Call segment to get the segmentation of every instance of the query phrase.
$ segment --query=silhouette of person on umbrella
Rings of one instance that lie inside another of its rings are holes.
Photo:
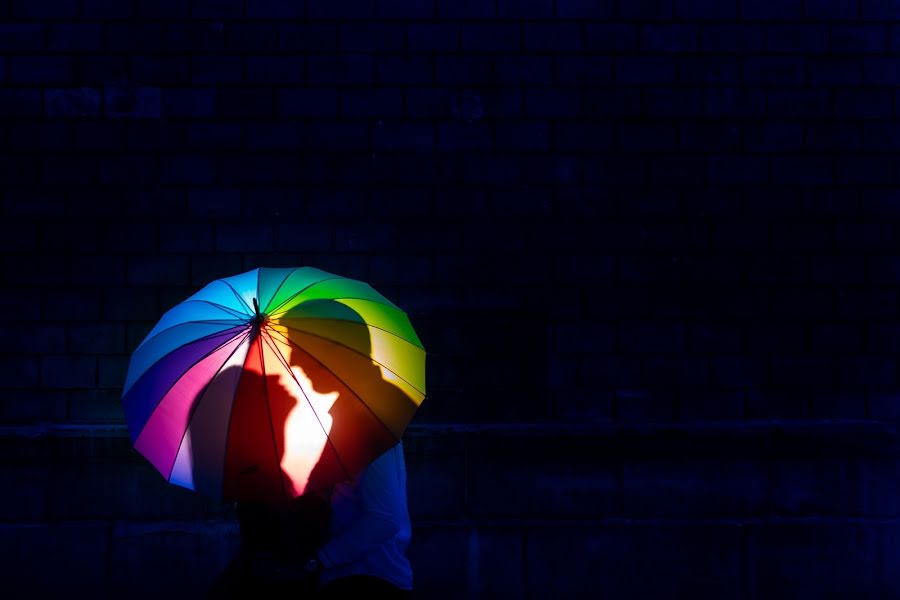
[[[333,300],[313,300],[307,307],[319,318],[324,314],[349,330],[350,347],[343,348],[355,353],[354,366],[349,372],[324,363],[303,348],[314,343],[341,344],[319,339],[312,333],[260,323],[262,332],[247,352],[240,374],[235,402],[229,427],[269,427],[272,444],[267,448],[238,448],[244,462],[232,461],[240,471],[225,474],[225,487],[233,496],[250,499],[236,504],[242,539],[240,553],[212,587],[211,597],[239,597],[247,593],[289,591],[294,595],[340,596],[359,590],[401,598],[412,589],[412,570],[405,553],[412,535],[406,501],[406,476],[401,439],[361,397],[358,389],[365,388],[367,398],[387,398],[386,404],[415,409],[401,389],[383,378],[380,365],[371,359],[371,340],[362,318],[353,309]],[[246,406],[251,398],[268,404],[266,423],[251,422],[267,412]],[[272,365],[271,355],[279,356],[284,368],[273,375],[254,365]],[[305,318],[301,311],[279,318],[279,322]],[[242,388],[259,393],[242,393]],[[272,495],[273,488],[284,492]]]

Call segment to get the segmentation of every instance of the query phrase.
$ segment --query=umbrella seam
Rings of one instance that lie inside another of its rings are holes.
[[[235,320],[246,320],[247,316],[244,314],[223,305],[207,300],[193,300],[189,299],[183,301],[165,312],[160,319],[160,321],[164,319],[170,313],[176,309],[186,304],[193,302],[202,303],[206,303],[221,309],[234,317]],[[155,337],[160,333],[166,331],[179,324],[193,322],[195,321],[187,320],[166,328],[155,333],[152,337]],[[151,337],[147,337],[137,346],[139,348],[149,341]]]
[[[261,312],[265,314],[268,308],[268,306],[276,296],[287,280],[302,267],[296,267],[287,274],[278,285],[275,290],[274,290],[265,307],[262,307]],[[257,297],[259,300],[259,283],[257,286]]]
[[[287,490],[284,471],[281,465],[274,426],[272,419],[272,413],[270,399],[268,389],[267,375],[262,344],[259,344],[259,359],[262,371],[262,377],[264,393],[266,398],[266,404],[268,415],[268,422],[273,444],[273,450],[275,457],[275,467],[279,475],[281,486],[281,491],[287,500],[291,500],[291,493]],[[260,326],[257,337],[260,339],[265,340],[261,327]]]
[[[216,372],[204,386],[202,391],[197,396],[197,400],[191,410],[188,419],[184,434],[175,455],[172,465],[169,470],[169,474],[166,481],[171,481],[171,475],[173,470],[185,438],[202,399],[205,394],[215,379],[219,377],[225,364],[234,356],[249,336],[249,331],[243,334],[244,338],[238,343]],[[193,459],[191,471],[192,477],[194,473],[193,464]]]
[[[223,452],[222,463],[223,467],[222,484],[220,497],[224,502],[225,496],[225,489],[228,472],[227,467],[227,462],[229,442],[229,437],[234,408],[234,402],[228,413],[228,422],[225,431],[225,442],[223,445]],[[238,375],[238,379],[235,385],[235,395],[236,395],[241,383],[246,367],[246,362],[250,355],[251,347],[248,351],[247,355],[241,365]]]
[[[311,353],[289,339],[287,339],[288,344],[293,346],[304,352],[308,356],[337,378],[347,389],[351,391],[356,398],[371,412],[373,416],[388,432],[394,439],[396,441],[400,441],[400,439],[390,428],[350,385],[339,376],[332,370],[318,359]]]
[[[244,299],[229,282],[224,279],[219,280],[224,283],[229,287],[236,297],[241,303],[244,306],[250,311],[251,308]],[[251,317],[255,314],[253,312],[247,312],[246,314]]]
[[[287,303],[294,299],[300,294],[321,283],[328,281],[339,279],[350,279],[337,275],[318,280],[308,285],[294,293],[280,303],[271,311],[270,315],[278,314],[278,310]]]
[[[307,395],[291,369],[290,364],[274,343],[270,341],[270,345],[278,356],[282,364],[291,375],[310,407],[325,436],[326,440],[331,447],[339,464],[347,477],[352,477],[341,459],[336,447],[332,441]],[[309,483],[307,479],[307,485]]]
[[[351,347],[326,337],[295,328],[284,326],[286,328],[330,342],[345,348],[358,355],[367,358],[378,365],[397,376],[402,381],[406,383],[416,391],[424,395],[425,395],[425,392],[405,379],[398,373],[380,362],[373,357],[365,354]],[[417,348],[414,344],[410,344]],[[424,352],[424,348],[420,350]]]
[[[194,362],[182,372],[160,397],[147,419],[141,426],[141,429],[135,437],[135,441],[157,409],[159,404],[168,392],[178,383],[188,370],[192,369],[197,364],[236,338],[243,331],[230,337],[222,343],[216,346]],[[185,347],[187,344],[174,349],[156,361],[130,386],[128,391],[123,396],[123,400],[138,384],[143,379],[153,366],[157,364],[162,360],[178,350]],[[218,332],[190,342],[190,344],[199,343],[217,335],[223,335],[225,332]]]
[[[362,322],[349,319],[345,319],[336,317],[280,317],[278,320],[279,324],[285,320],[314,320],[335,321],[339,321],[353,324],[362,325],[383,331],[409,344],[418,349],[424,351],[424,348],[408,339],[389,330],[367,322],[363,320]]]
[[[130,391],[153,366],[174,352],[176,352],[187,345],[206,340],[221,334],[231,329],[238,329],[243,324],[247,324],[247,321],[241,321],[235,326],[210,333],[190,341],[181,343],[158,358],[148,365],[141,374],[137,376],[132,384],[127,386],[123,385],[122,394],[123,398]],[[154,338],[183,325],[189,325],[193,323],[203,323],[200,321],[187,321],[166,328],[155,334]],[[132,363],[134,363],[137,356],[144,348],[144,344],[143,342],[136,348],[135,348],[128,363],[128,371],[130,372]],[[125,374],[125,382],[128,383],[128,373]]]

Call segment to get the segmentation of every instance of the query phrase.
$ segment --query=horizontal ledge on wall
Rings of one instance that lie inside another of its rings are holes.
[[[775,419],[771,420],[740,420],[625,423],[621,422],[595,423],[487,423],[483,424],[453,423],[433,423],[409,425],[406,436],[442,434],[485,434],[534,437],[542,435],[589,436],[606,436],[622,434],[682,433],[686,434],[721,433],[758,433],[783,431],[787,433],[868,433],[892,436],[898,434],[898,423],[891,420],[857,419]],[[0,426],[0,437],[128,437],[127,427],[123,424],[59,423],[46,423]]]

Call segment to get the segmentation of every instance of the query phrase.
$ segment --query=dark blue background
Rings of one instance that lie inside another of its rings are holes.
[[[232,511],[165,482],[128,444],[119,398],[129,355],[163,312],[211,280],[261,266],[313,266],[369,282],[408,312],[428,352],[428,398],[405,436],[416,585],[422,596],[789,597],[900,597],[900,474],[897,449],[900,250],[900,129],[900,1],[849,0],[1,0],[0,5],[0,242],[3,252],[0,465],[0,558],[4,586],[72,591],[136,590],[173,597],[202,587],[231,558],[238,537]]]

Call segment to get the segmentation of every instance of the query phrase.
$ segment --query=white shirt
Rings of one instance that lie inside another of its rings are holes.
[[[317,555],[324,568],[319,579],[322,585],[341,577],[357,574],[377,576],[403,589],[412,589],[412,569],[406,554],[411,537],[411,528],[406,499],[406,474],[402,443],[399,442],[373,462],[353,480],[335,485],[331,499],[332,514],[328,543],[318,550]]]

